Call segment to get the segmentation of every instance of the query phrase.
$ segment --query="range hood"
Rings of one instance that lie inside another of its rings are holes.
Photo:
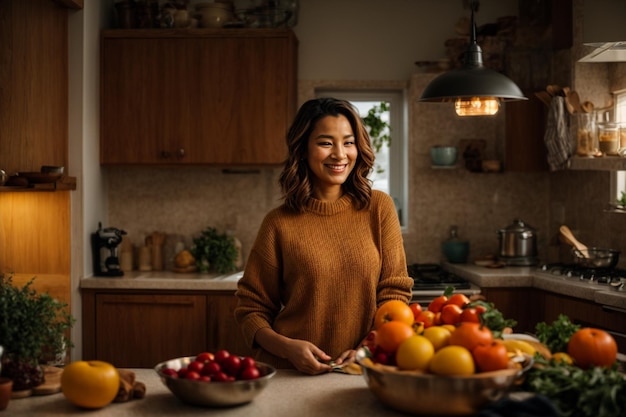
[[[617,41],[613,42],[584,43],[584,45],[596,48],[590,53],[579,60],[579,62],[594,62],[598,63],[603,62],[626,62],[626,41]]]

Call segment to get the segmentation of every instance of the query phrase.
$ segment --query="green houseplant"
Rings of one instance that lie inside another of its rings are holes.
[[[196,266],[200,272],[207,272],[211,269],[219,273],[227,273],[236,270],[235,263],[238,254],[233,237],[229,236],[224,233],[220,233],[214,228],[208,227],[201,232],[200,236],[193,238],[193,244],[191,250],[192,254],[196,260]]]
[[[363,123],[368,131],[373,149],[377,154],[381,150],[383,146],[390,146],[392,138],[390,137],[391,128],[390,124],[382,118],[382,114],[389,111],[389,103],[382,101],[381,103],[370,108],[366,116],[362,118]],[[382,172],[382,168],[378,166],[376,167],[377,172]]]
[[[13,379],[13,391],[27,389],[40,385],[43,381],[43,372],[39,364],[46,354],[61,352],[72,345],[66,333],[76,321],[67,310],[67,305],[53,298],[47,292],[39,293],[31,287],[34,277],[21,287],[15,286],[11,275],[0,274],[0,345],[4,346],[5,353],[2,359],[2,375]]]

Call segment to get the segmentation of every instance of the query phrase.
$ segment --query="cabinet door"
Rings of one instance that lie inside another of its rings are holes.
[[[524,95],[530,99],[526,101],[513,101],[505,104],[506,118],[506,145],[505,170],[519,172],[539,172],[548,170],[547,155],[547,150],[544,139],[546,124],[547,108],[532,92],[526,91]]]
[[[232,353],[242,356],[252,356],[252,351],[246,345],[238,325],[234,318],[234,310],[237,304],[237,298],[231,290],[230,292],[218,293],[214,292],[207,296],[208,312],[207,320],[208,326],[208,350],[214,352],[220,349],[225,349]]]
[[[107,361],[118,367],[127,367],[150,368],[162,361],[177,357],[194,355],[206,349],[206,300],[204,295],[165,295],[131,294],[97,294],[95,298],[95,357],[86,359],[97,359]]]
[[[194,52],[182,39],[105,38],[102,43],[101,96],[101,163],[177,163],[183,160],[178,150],[188,148],[192,114],[188,93],[196,78],[197,65],[194,66]]]
[[[513,330],[518,333],[533,332],[535,327],[533,309],[533,292],[531,288],[519,287],[510,287],[508,288],[482,288],[481,292],[488,302],[493,303],[498,310],[502,313],[505,319],[513,319],[517,321],[517,325]]]
[[[296,40],[292,32],[287,30],[194,31],[194,36],[183,31],[158,31],[104,31],[102,49],[101,164],[174,164],[257,165],[281,163],[286,155],[285,135],[295,111],[296,85]]]

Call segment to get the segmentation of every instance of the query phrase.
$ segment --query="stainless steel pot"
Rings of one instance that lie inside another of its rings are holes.
[[[519,219],[515,219],[512,224],[498,231],[500,243],[500,251],[499,256],[506,259],[507,258],[519,260],[516,264],[525,265],[535,264],[537,255],[536,230]]]

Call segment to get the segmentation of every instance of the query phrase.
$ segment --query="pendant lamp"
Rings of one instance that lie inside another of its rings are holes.
[[[471,37],[469,46],[465,52],[461,68],[452,70],[439,76],[428,84],[418,101],[425,102],[455,102],[456,113],[460,116],[478,116],[495,115],[498,111],[500,103],[504,101],[527,100],[517,85],[511,80],[499,72],[483,67],[482,52],[476,41],[476,27],[474,21],[474,13],[477,1],[472,1],[471,6]]]

